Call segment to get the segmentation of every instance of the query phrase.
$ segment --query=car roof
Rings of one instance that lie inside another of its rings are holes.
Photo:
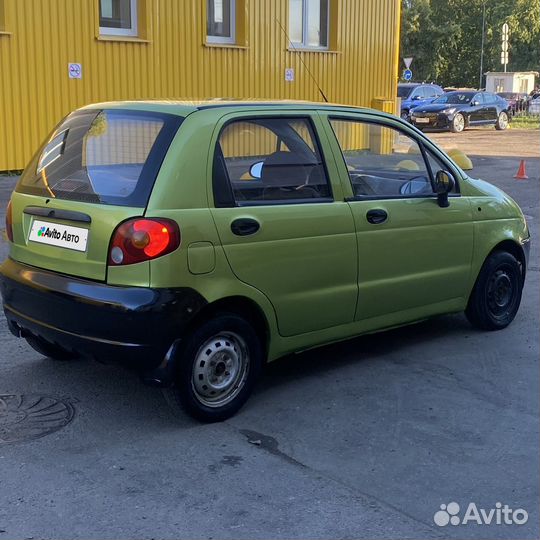
[[[406,83],[398,83],[399,88],[400,87],[407,87],[426,86],[431,86],[440,87],[438,84],[434,83],[429,83],[423,82],[425,83],[413,82],[408,82]]]
[[[456,90],[454,91],[446,92],[445,95],[458,94],[474,94],[472,95],[479,93],[488,93],[486,92],[479,91],[473,90]]]
[[[159,100],[118,101],[89,104],[81,109],[113,109],[134,110],[173,114],[181,116],[185,116],[199,110],[220,108],[243,109],[266,109],[295,110],[302,109],[307,110],[366,111],[372,109],[351,105],[295,100],[274,100],[222,99],[198,100],[187,100],[161,99]],[[381,111],[373,111],[385,115]]]

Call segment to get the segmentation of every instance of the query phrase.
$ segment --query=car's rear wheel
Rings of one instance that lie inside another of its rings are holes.
[[[505,130],[508,126],[509,122],[507,113],[503,111],[499,114],[495,127],[498,130]]]
[[[455,133],[457,133],[461,132],[465,129],[466,121],[465,123],[465,118],[462,113],[457,113],[454,117],[450,123],[450,130]]]
[[[511,253],[500,251],[496,251],[487,258],[480,272],[468,303],[466,314],[471,324],[483,330],[497,330],[505,328],[513,321],[520,305],[523,285],[523,272],[520,264]]]
[[[44,356],[55,360],[64,361],[72,360],[78,357],[76,354],[46,341],[39,337],[35,336],[26,336],[26,341],[35,351]]]
[[[263,361],[263,348],[257,333],[247,321],[238,315],[223,313],[215,316],[202,324],[186,338],[178,353],[177,364],[174,385],[170,388],[164,389],[164,395],[175,413],[180,408],[196,419],[206,422],[222,421],[234,415],[249,398],[261,369]]]

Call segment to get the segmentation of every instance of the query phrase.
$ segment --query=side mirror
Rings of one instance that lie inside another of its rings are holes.
[[[441,208],[445,208],[449,206],[448,194],[454,189],[455,182],[453,178],[450,173],[444,170],[439,170],[436,174],[434,184],[434,191],[437,195],[437,199],[438,203]]]
[[[472,106],[476,106],[480,105],[480,102],[476,100],[472,101],[471,104]]]
[[[264,162],[265,161],[260,161],[255,163],[250,167],[249,172],[250,174],[253,178],[260,179],[262,175],[262,169]]]
[[[421,98],[421,96],[420,95],[416,95],[412,97],[413,102],[414,101],[422,99]]]

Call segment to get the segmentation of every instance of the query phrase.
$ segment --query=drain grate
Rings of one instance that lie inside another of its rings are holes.
[[[74,406],[69,402],[46,396],[28,395],[0,395],[0,445],[31,440],[39,438],[55,432],[64,427],[74,418]]]

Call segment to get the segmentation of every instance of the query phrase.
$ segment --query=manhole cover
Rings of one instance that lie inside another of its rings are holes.
[[[48,435],[64,427],[74,418],[74,408],[70,403],[47,396],[25,395],[0,395],[0,445],[10,443],[32,440]]]

